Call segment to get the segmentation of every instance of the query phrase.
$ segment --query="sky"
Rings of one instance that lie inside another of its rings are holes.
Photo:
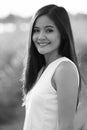
[[[87,14],[87,0],[0,0],[0,18],[8,16],[9,14],[13,14],[18,15],[23,17],[27,17],[32,15],[41,7],[48,4],[57,4],[57,5],[65,7],[69,13],[70,12],[71,14],[82,13]]]

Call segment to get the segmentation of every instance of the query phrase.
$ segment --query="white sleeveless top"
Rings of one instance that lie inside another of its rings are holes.
[[[58,120],[58,102],[57,93],[55,89],[54,88],[51,83],[51,79],[56,69],[61,62],[65,61],[70,62],[75,66],[78,77],[78,79],[80,78],[79,77],[77,69],[75,65],[72,61],[65,57],[61,57],[63,58],[60,58],[56,60],[49,64],[45,71],[43,73],[40,78],[35,85],[31,91],[27,94],[25,103],[26,109],[26,113],[25,117],[24,126],[23,130],[59,130],[58,127],[59,127]],[[77,81],[79,82],[79,80]]]

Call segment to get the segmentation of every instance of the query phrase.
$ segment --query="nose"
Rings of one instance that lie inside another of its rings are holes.
[[[44,32],[42,30],[39,34],[38,39],[40,40],[44,40],[46,37]]]

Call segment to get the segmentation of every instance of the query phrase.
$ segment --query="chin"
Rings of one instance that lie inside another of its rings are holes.
[[[46,49],[38,49],[38,52],[43,55],[45,55],[51,52],[51,50],[49,49],[44,48]]]
[[[45,52],[39,51],[40,54],[45,55],[47,53]]]
[[[46,52],[45,50],[39,49],[38,50],[39,53],[44,55]]]

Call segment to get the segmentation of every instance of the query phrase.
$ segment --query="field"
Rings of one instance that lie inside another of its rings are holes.
[[[24,57],[26,53],[26,48],[28,41],[29,30],[30,18],[26,18],[26,19],[11,15],[4,19],[0,19],[0,130],[22,130],[24,118],[24,109],[25,108],[21,107],[22,103],[22,90],[21,92],[22,83],[20,80],[22,75],[23,69],[23,63]],[[77,114],[76,119],[76,128],[77,126],[79,130],[85,130],[87,127],[87,118],[86,120],[87,114],[87,95],[86,91],[87,87],[87,35],[87,16],[83,15],[80,15],[76,16],[70,16],[72,25],[73,32],[75,40],[75,45],[78,59],[80,67],[81,73],[82,74],[86,84],[82,83],[82,90],[80,99],[82,103],[82,105]]]

